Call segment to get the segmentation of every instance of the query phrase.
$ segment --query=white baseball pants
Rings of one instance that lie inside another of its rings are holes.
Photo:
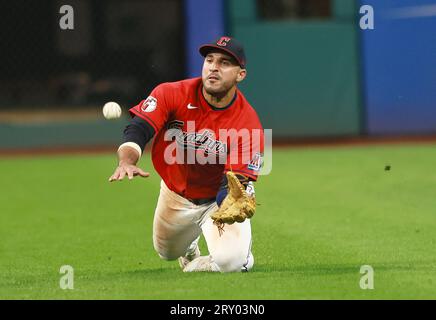
[[[188,200],[174,192],[168,189],[165,183],[161,181],[160,194],[155,212],[153,228],[153,240],[154,248],[162,259],[169,260],[174,260],[185,255],[192,244],[196,245],[201,233],[204,235],[211,258],[221,272],[236,272],[251,269],[254,261],[251,251],[251,226],[249,218],[242,223],[235,223],[231,225],[226,224],[223,231],[220,236],[219,230],[209,215],[218,209],[216,202],[197,206]]]

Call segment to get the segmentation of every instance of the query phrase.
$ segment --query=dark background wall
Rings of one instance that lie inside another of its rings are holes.
[[[184,37],[184,21],[183,2],[178,0],[128,0],[122,1],[72,0],[67,2],[59,0],[31,1],[17,0],[15,1],[2,1],[0,7],[2,16],[0,27],[2,33],[0,56],[0,109],[10,109],[23,108],[29,109],[98,106],[107,101],[114,100],[127,105],[131,105],[141,99],[158,84],[165,81],[175,81],[185,76]],[[74,30],[61,30],[59,23],[62,16],[58,11],[64,3],[70,5],[74,10]]]
[[[432,0],[179,0],[71,0],[67,3],[74,8],[75,30],[61,30],[59,26],[61,0],[33,1],[1,1],[0,100],[0,147],[13,148],[106,144],[115,145],[121,141],[121,130],[128,120],[127,110],[147,95],[157,84],[200,75],[203,58],[197,53],[198,46],[223,34],[234,36],[244,43],[248,60],[248,77],[240,87],[257,111],[265,128],[273,129],[273,138],[293,138],[436,133],[436,2]],[[372,5],[375,11],[375,30],[359,30],[359,7],[364,4]],[[117,101],[123,107],[124,117],[117,121],[107,121],[102,117],[101,108],[107,101]],[[81,111],[80,116],[73,118],[57,111]]]

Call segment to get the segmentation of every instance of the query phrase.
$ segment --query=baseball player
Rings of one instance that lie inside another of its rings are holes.
[[[147,98],[129,110],[132,118],[124,131],[124,143],[120,145],[117,152],[119,163],[109,182],[137,176],[148,177],[149,173],[144,171],[136,165],[142,154],[146,143],[154,137],[152,152],[153,165],[161,178],[160,192],[155,212],[153,226],[153,240],[154,248],[163,260],[178,260],[183,272],[204,271],[233,272],[250,270],[255,262],[251,251],[251,230],[250,219],[255,212],[254,186],[261,166],[263,150],[263,129],[256,113],[236,86],[246,78],[246,60],[243,46],[232,37],[221,37],[217,41],[200,46],[199,52],[205,58],[201,77],[158,85]],[[197,243],[202,233],[206,241],[209,255],[201,256]]]

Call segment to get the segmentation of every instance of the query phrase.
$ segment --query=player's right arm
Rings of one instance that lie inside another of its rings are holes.
[[[153,90],[151,94],[137,105],[129,110],[132,118],[129,124],[124,131],[124,143],[118,149],[118,165],[113,174],[109,179],[110,182],[122,179],[127,176],[131,180],[134,176],[148,177],[149,173],[144,171],[136,165],[140,158],[144,150],[145,146],[164,125],[167,121],[170,110],[170,106],[174,105],[173,98],[172,88],[170,84],[161,84]]]
[[[134,176],[148,177],[149,173],[136,166],[141,156],[146,144],[151,140],[155,133],[154,128],[144,120],[136,116],[131,120],[129,125],[124,129],[124,143],[119,147],[117,152],[118,158],[118,165],[113,174],[109,179],[109,183],[117,180],[121,181],[126,176],[131,180]]]
[[[140,156],[139,155],[135,148],[128,146],[124,146],[119,149],[117,153],[118,153],[119,163],[113,174],[109,179],[109,183],[110,182],[118,180],[121,181],[126,175],[131,180],[135,176],[148,177],[149,173],[144,171],[140,168],[136,166]]]

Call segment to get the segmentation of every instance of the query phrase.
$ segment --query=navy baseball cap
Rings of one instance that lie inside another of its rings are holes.
[[[204,57],[212,50],[218,49],[223,51],[235,58],[237,62],[241,68],[245,69],[246,63],[246,59],[244,49],[241,43],[232,37],[222,36],[214,42],[202,45],[199,49],[200,54]]]

